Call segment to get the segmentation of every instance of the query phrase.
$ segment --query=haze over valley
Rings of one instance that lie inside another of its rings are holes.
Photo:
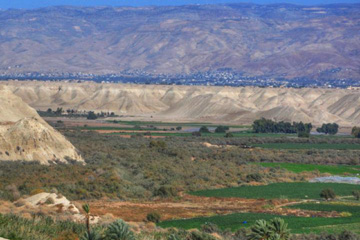
[[[226,4],[222,5],[200,5],[157,7],[52,7],[29,10],[19,10],[13,9],[0,12],[0,23],[2,27],[0,35],[0,74],[9,77],[59,77],[74,76],[98,80],[102,76],[119,76],[111,80],[124,81],[129,77],[135,82],[145,78],[146,82],[168,83],[182,82],[191,85],[192,79],[213,84],[236,85],[238,81],[250,78],[253,82],[260,79],[268,81],[275,79],[292,79],[301,85],[326,84],[340,85],[355,84],[360,80],[360,29],[359,4],[344,4],[313,6],[303,6],[287,4],[259,5],[253,4]],[[220,72],[221,77],[215,83],[208,72]]]

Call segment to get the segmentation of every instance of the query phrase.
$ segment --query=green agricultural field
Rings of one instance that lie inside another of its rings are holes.
[[[122,130],[132,130],[136,131],[140,130],[147,131],[153,131],[156,129],[152,128],[148,128],[134,127],[136,126],[130,127],[132,126],[126,127],[105,126],[99,127],[94,127],[88,126],[86,127],[75,127],[75,129],[86,130],[92,131],[99,130],[117,130],[121,131]],[[162,129],[157,129],[157,131],[160,131],[164,129]]]
[[[132,126],[139,125],[144,125],[163,126],[173,126],[171,127],[181,126],[192,127],[190,126],[199,127],[203,126],[212,127],[216,127],[220,125],[218,124],[205,123],[197,122],[191,122],[181,123],[170,122],[142,121],[134,121],[110,120],[111,121],[107,121],[107,122],[123,124],[128,125],[134,125]],[[249,128],[252,126],[246,125],[226,125],[232,128]]]
[[[275,143],[267,143],[263,144],[254,144],[255,147],[258,147],[270,149],[326,149],[345,150],[360,150],[360,144],[356,144],[340,143],[338,144],[322,143]]]
[[[208,223],[213,223],[217,225],[222,229],[226,229],[230,228],[233,232],[241,228],[248,227],[255,223],[256,220],[262,219],[269,220],[275,217],[281,217],[287,222],[292,233],[302,233],[321,232],[321,229],[330,226],[337,226],[333,229],[338,229],[338,233],[344,230],[344,225],[351,224],[353,228],[359,227],[357,231],[359,231],[360,227],[360,218],[357,214],[349,217],[327,218],[316,217],[308,218],[304,217],[288,216],[279,216],[270,214],[256,213],[236,213],[234,214],[224,215],[220,215],[209,217],[203,217],[190,219],[180,220],[173,220],[161,222],[159,226],[166,228],[170,227],[174,227],[186,229],[201,228],[201,225]]]
[[[360,185],[345,184],[333,183],[318,183],[298,182],[293,183],[276,183],[267,185],[259,186],[245,186],[229,188],[210,190],[205,190],[193,192],[190,193],[197,196],[214,197],[229,197],[250,198],[257,199],[261,198],[268,199],[284,198],[291,199],[320,199],[319,195],[322,189],[329,188],[333,189],[338,196],[350,196],[353,190],[360,190]]]
[[[298,173],[306,171],[318,171],[321,173],[329,173],[335,175],[353,174],[357,174],[360,173],[360,166],[350,166],[338,165],[334,166],[330,165],[324,165],[308,164],[286,163],[257,163],[260,165],[264,167],[270,167],[275,168],[277,167],[286,169],[286,170]]]
[[[288,137],[293,137],[296,135],[290,135],[292,134],[287,135],[283,134],[260,133],[258,134],[254,133],[240,132],[232,132],[232,133],[235,138],[238,137],[238,138],[243,137],[266,137],[277,138],[290,136]],[[186,137],[191,137],[193,133],[189,132],[168,132],[164,133],[154,132],[154,133],[150,131],[144,130],[144,134],[146,132],[151,132],[152,137],[153,136],[165,136]],[[225,133],[202,133],[202,137],[218,137],[223,138],[225,135]],[[137,133],[126,132],[122,133],[112,133],[110,134],[121,135],[136,135]],[[131,129],[127,129],[127,130],[131,130]],[[137,130],[135,129],[133,129],[133,130]]]
[[[346,212],[350,213],[354,216],[358,216],[360,219],[360,202],[357,204],[351,204],[344,202],[336,202],[332,203],[305,203],[293,205],[288,207],[288,208],[299,209],[309,210],[318,211],[327,211]]]

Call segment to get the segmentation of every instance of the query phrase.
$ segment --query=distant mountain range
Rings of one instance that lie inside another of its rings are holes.
[[[360,4],[343,4],[316,6],[312,7],[285,4],[267,5],[243,4],[228,4],[224,5],[199,5],[168,7],[122,7],[118,8],[106,7],[83,8],[77,7],[53,7],[30,10],[12,10],[0,11],[0,74],[13,74],[30,72],[51,73],[87,73],[100,74],[117,73],[123,71],[142,71],[154,74],[185,74],[226,69],[249,76],[260,76],[290,78],[304,77],[315,79],[360,79]]]

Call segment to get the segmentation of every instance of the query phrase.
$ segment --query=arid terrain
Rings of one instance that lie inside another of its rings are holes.
[[[29,106],[4,86],[0,86],[0,160],[15,160],[38,161],[44,164],[48,164],[48,161],[57,161],[66,162],[70,159],[83,162],[82,158],[71,143],[63,136],[49,125],[38,115],[36,111]]]
[[[232,123],[243,124],[250,124],[256,119],[263,117],[279,121],[297,121],[310,122],[317,125],[329,122],[335,122],[342,126],[351,127],[360,123],[360,90],[307,88],[300,89],[286,88],[262,88],[244,87],[238,88],[224,87],[144,85],[112,84],[99,84],[90,82],[76,83],[29,81],[25,82],[9,81],[0,83],[6,86],[15,94],[20,97],[33,108],[45,111],[49,108],[55,109],[61,106],[64,110],[71,109],[81,111],[112,112],[122,115],[122,119],[132,119],[166,121],[191,121]]]
[[[29,72],[50,73],[93,73],[97,74],[116,73],[123,71],[144,71],[155,75],[164,73],[177,74],[185,74],[230,69],[248,76],[282,77],[286,78],[307,77],[311,79],[359,79],[360,51],[359,4],[343,4],[312,7],[286,4],[263,5],[249,4],[226,4],[222,5],[197,5],[170,7],[113,7],[82,8],[78,7],[53,7],[30,10],[18,10],[14,9],[0,12],[0,73],[25,73]]]

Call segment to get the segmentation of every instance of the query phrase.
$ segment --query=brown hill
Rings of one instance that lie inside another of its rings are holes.
[[[141,7],[137,8],[121,7],[117,8],[103,7],[92,8],[70,7],[54,7],[30,10],[14,10],[0,11],[0,72],[5,73],[41,72],[52,73],[117,73],[123,70],[135,71],[140,70],[156,74],[165,73],[176,74],[202,72],[226,68],[252,76],[269,76],[290,78],[297,77],[308,77],[312,79],[360,79],[360,4],[327,5],[314,7],[284,4],[270,5],[240,4],[228,4],[226,5],[203,5],[168,7]]]
[[[83,161],[83,160],[74,147],[68,140],[50,126],[39,116],[35,110],[30,107],[18,97],[2,86],[0,86],[0,160],[14,160],[37,161],[43,164],[47,164],[51,161],[56,161],[67,162],[68,160]]]
[[[120,115],[135,116],[139,118],[146,119],[173,121],[206,121],[236,123],[250,123],[256,118],[264,117],[279,121],[298,121],[311,122],[317,125],[329,122],[336,122],[344,126],[352,126],[360,123],[360,90],[334,89],[315,89],[309,88],[297,89],[289,88],[219,87],[189,86],[141,85],[111,84],[99,84],[90,82],[82,83],[47,82],[21,82],[11,81],[0,83],[1,85],[5,85],[31,106],[37,109],[45,110],[49,108],[55,109],[59,107],[77,110],[114,112]]]

